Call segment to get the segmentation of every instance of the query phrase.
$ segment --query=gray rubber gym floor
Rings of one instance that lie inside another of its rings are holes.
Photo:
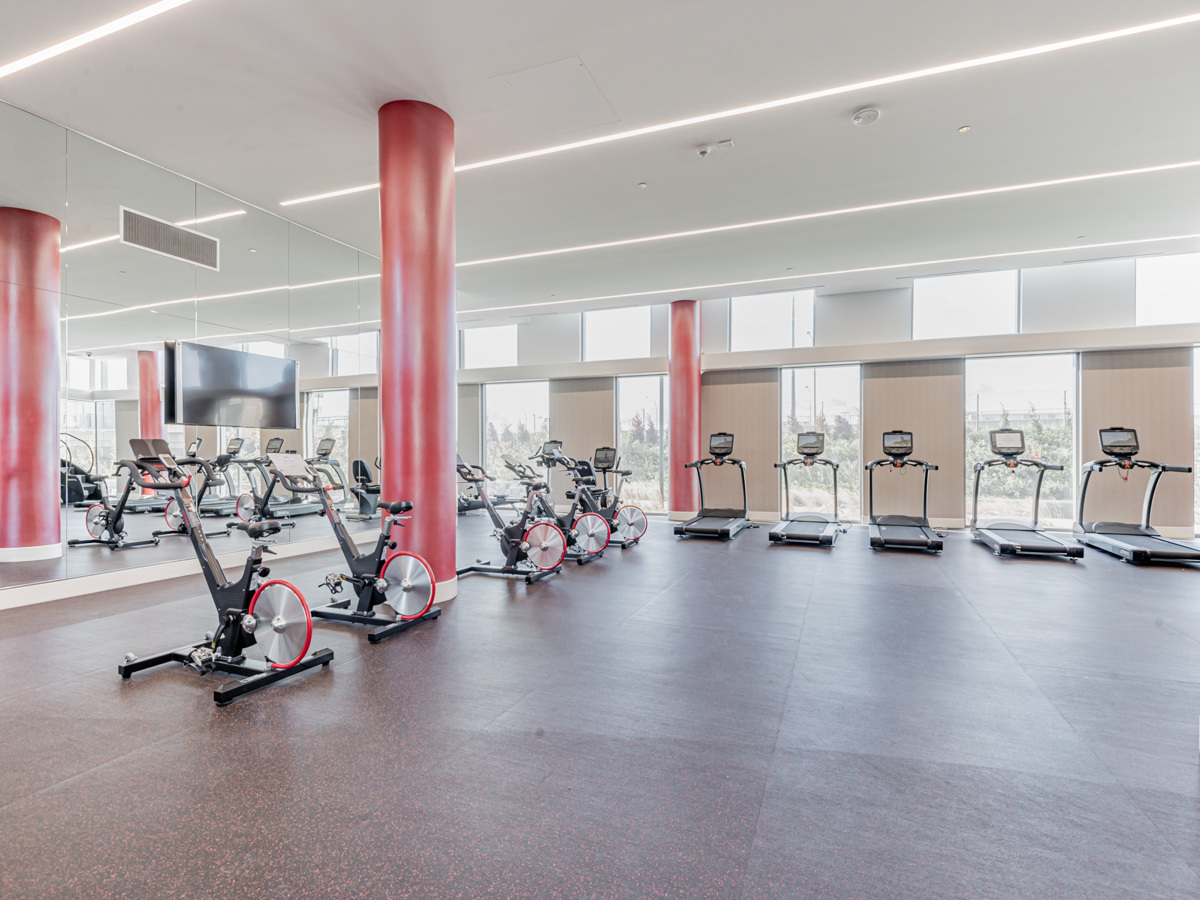
[[[335,649],[334,664],[218,709],[210,702],[213,681],[177,667],[152,670],[123,683],[114,669],[123,654],[173,647],[212,628],[212,606],[198,578],[0,613],[0,894],[5,898],[298,898],[485,897],[1188,898],[1200,896],[1200,601],[1200,570],[1135,568],[1089,550],[1083,563],[997,559],[962,535],[952,535],[942,556],[869,551],[864,529],[843,536],[834,551],[767,546],[766,529],[746,531],[731,543],[676,540],[658,519],[643,544],[535,585],[472,576],[439,619],[373,647],[351,626],[318,625],[313,646]],[[274,571],[310,594],[340,556],[284,560]],[[496,553],[484,519],[464,518],[459,559]]]

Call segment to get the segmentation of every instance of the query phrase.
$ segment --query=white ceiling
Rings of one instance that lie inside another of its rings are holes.
[[[378,253],[377,199],[367,193],[281,209],[279,201],[377,180],[376,109],[392,99],[416,98],[442,106],[456,119],[458,162],[466,163],[814,90],[1200,11],[1200,1],[1016,0],[1002,4],[880,0],[852,4],[789,0],[618,0],[602,3],[371,0],[334,4],[317,0],[196,0],[175,11],[0,81],[0,98],[371,253]],[[471,172],[458,175],[458,257],[466,260],[950,192],[1200,159],[1200,23]],[[583,298],[929,260],[1200,232],[1200,170],[1189,169],[628,247],[459,269],[460,311]],[[145,5],[145,0],[41,0],[5,9],[0,64]],[[822,293],[893,287],[900,276],[1198,248],[1199,241],[1108,248],[751,285],[737,292],[820,285]],[[716,287],[556,307],[565,309],[729,295]],[[215,234],[252,225],[277,233],[271,217],[254,214],[201,228]],[[97,299],[116,265],[113,248],[84,294]],[[883,116],[869,128],[850,125],[850,113],[865,104],[880,107]],[[577,57],[591,79],[557,68],[525,71]],[[736,147],[700,159],[694,147],[728,138]],[[249,304],[232,303],[212,321],[239,323]],[[238,285],[270,278],[245,265]],[[87,251],[77,251],[79,285]]]

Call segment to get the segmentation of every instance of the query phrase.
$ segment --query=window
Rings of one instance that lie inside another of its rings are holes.
[[[651,308],[646,306],[615,309],[588,311],[584,313],[583,321],[584,341],[584,361],[650,357],[651,353]]]
[[[501,482],[513,475],[500,458],[502,454],[509,454],[524,463],[549,437],[549,383],[545,381],[486,384],[484,388],[486,451],[484,464],[487,472]]]
[[[230,441],[234,438],[241,438],[244,442],[238,458],[251,459],[258,457],[263,447],[260,429],[243,427],[217,426],[217,449],[202,448],[202,456],[208,458],[224,453]],[[222,495],[235,497],[242,493],[251,490],[250,475],[241,465],[231,465],[224,474],[228,485],[218,490]]]
[[[70,390],[87,392],[92,390],[91,378],[92,374],[91,358],[71,355],[67,359],[67,385]]]
[[[813,346],[813,331],[815,290],[767,294],[732,298],[730,302],[730,351],[745,351]]]
[[[975,463],[995,456],[990,449],[989,430],[1007,427],[1023,430],[1027,457],[1065,466],[1064,471],[1046,473],[1042,489],[1039,521],[1048,528],[1069,528],[1074,518],[1076,358],[1074,354],[967,359],[965,368],[966,518],[971,519]],[[1024,467],[1018,470],[994,468],[981,475],[979,519],[1031,519],[1035,471]]]
[[[668,425],[669,409],[668,380],[666,376],[636,376],[617,378],[618,451],[621,468],[632,470],[622,494],[622,502],[640,507],[645,512],[666,512],[669,500],[669,480],[667,468],[669,445]]]
[[[96,404],[91,401],[61,399],[59,408],[60,422],[60,438],[58,450],[60,459],[68,459],[73,464],[94,474],[106,475],[113,471],[111,459],[104,467],[98,467],[94,452],[97,446],[96,433]]]
[[[115,409],[115,400],[95,402],[95,441],[96,473],[105,474],[114,470],[117,459],[124,455],[118,453],[116,442]]]
[[[518,337],[516,325],[495,326],[463,329],[463,367],[468,369],[516,366],[518,361]]]
[[[1017,332],[1018,314],[1018,270],[1012,270],[914,279],[912,334],[914,340],[1010,333]]]
[[[1200,322],[1200,253],[1136,259],[1135,322],[1138,326],[1147,325]]]
[[[1194,378],[1193,400],[1194,404],[1194,471],[1200,473],[1200,347],[1194,350],[1193,374]],[[1195,528],[1200,535],[1200,474],[1194,478],[1194,507],[1196,511],[1194,518]]]
[[[826,435],[823,457],[838,463],[838,514],[844,522],[860,522],[862,513],[861,413],[861,368],[853,366],[786,368],[781,371],[781,460],[796,458],[796,434],[816,430]],[[793,467],[788,471],[792,511],[808,510],[822,512],[833,512],[832,475],[827,466]]]
[[[336,441],[332,456],[340,465],[343,482],[350,470],[349,452],[350,418],[350,390],[310,391],[306,396],[304,427],[304,455],[312,458],[320,441],[331,438]],[[339,500],[346,498],[336,495],[330,499]]]
[[[111,391],[128,389],[128,361],[122,357],[98,358],[100,382],[99,389]]]
[[[367,332],[368,333],[341,335],[320,339],[330,347],[330,373],[334,376],[368,375],[377,373],[378,342],[379,332]]]

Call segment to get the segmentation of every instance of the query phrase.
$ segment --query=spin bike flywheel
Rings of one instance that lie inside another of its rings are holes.
[[[257,649],[273,669],[288,669],[300,663],[309,649],[313,630],[310,611],[303,597],[295,587],[283,580],[269,580],[260,585],[251,600],[246,613],[255,619],[254,635]]]
[[[421,556],[407,551],[397,551],[387,558],[379,575],[384,585],[381,591],[378,580],[375,587],[387,598],[384,602],[394,611],[398,619],[407,620],[420,618],[433,606],[436,590],[436,584],[431,568]]]

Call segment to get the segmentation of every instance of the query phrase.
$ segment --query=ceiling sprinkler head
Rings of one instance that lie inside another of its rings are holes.
[[[869,125],[877,121],[880,116],[880,111],[875,108],[863,108],[854,113],[851,120],[854,125],[859,126],[864,126]]]
[[[701,145],[697,147],[696,151],[701,158],[706,157],[711,154],[712,150],[711,146],[706,144],[707,145]]]

